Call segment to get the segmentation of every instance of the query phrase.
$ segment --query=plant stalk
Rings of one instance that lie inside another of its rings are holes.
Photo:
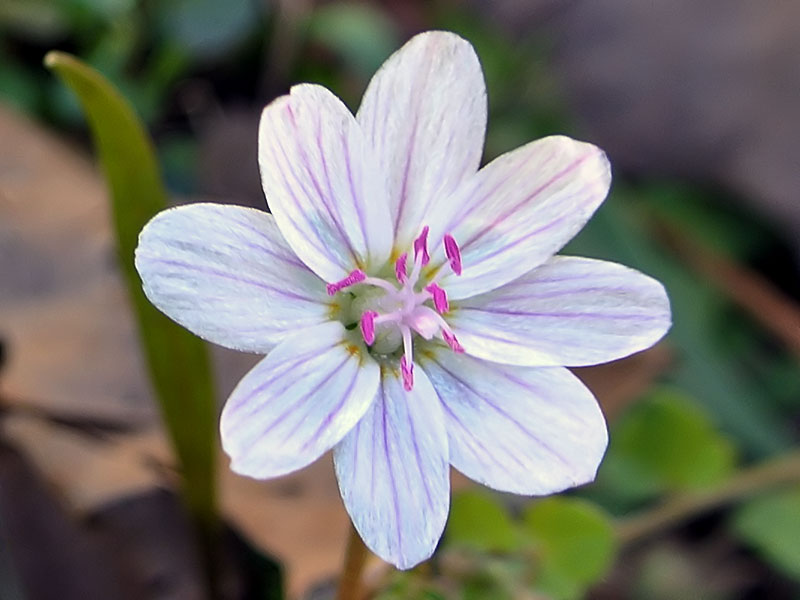
[[[369,555],[369,551],[351,522],[349,532],[343,567],[337,590],[336,600],[362,600],[364,594],[362,584],[362,574]]]
[[[755,466],[742,470],[720,486],[712,490],[677,495],[658,506],[641,514],[620,520],[616,528],[619,541],[624,545],[635,543],[669,528],[694,516],[772,489],[800,482],[800,451],[794,451]]]

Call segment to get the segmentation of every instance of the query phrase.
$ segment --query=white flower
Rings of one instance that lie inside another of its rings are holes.
[[[659,282],[618,264],[554,254],[584,225],[608,193],[610,170],[605,155],[597,147],[559,136],[542,139],[501,156],[479,170],[486,120],[486,94],[481,68],[471,45],[453,33],[429,32],[416,36],[385,63],[370,83],[356,117],[329,91],[317,85],[299,85],[264,108],[259,133],[259,164],[271,214],[242,207],[198,204],[167,210],[155,217],[142,231],[135,261],[149,299],[169,316],[208,341],[239,350],[268,355],[240,381],[223,408],[221,439],[234,471],[257,478],[274,477],[300,469],[332,448],[342,499],[358,531],[374,553],[404,569],[430,557],[442,533],[449,507],[449,465],[491,488],[522,494],[549,494],[592,480],[608,442],[604,419],[591,393],[565,368],[613,360],[647,348],[663,336],[670,324],[669,300]]]

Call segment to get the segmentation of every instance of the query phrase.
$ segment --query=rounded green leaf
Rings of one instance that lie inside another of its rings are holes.
[[[580,597],[588,587],[602,578],[612,566],[616,555],[617,545],[610,519],[599,507],[583,499],[560,497],[552,497],[532,504],[524,513],[524,526],[537,547],[540,561],[535,584],[537,588],[559,600],[568,600]]]
[[[736,512],[733,523],[734,529],[741,538],[760,553],[775,567],[790,576],[800,580],[800,487],[766,495],[748,502]]]
[[[689,398],[670,388],[661,388],[652,393],[648,398],[633,407],[619,422],[612,432],[609,450],[600,474],[601,483],[621,495],[636,499],[642,499],[667,491],[695,490],[713,486],[725,479],[734,469],[736,452],[731,442],[715,429],[706,412]]]
[[[446,540],[449,545],[469,547],[480,551],[495,552],[503,552],[510,551],[517,547],[518,536],[509,514],[497,498],[482,490],[469,490],[458,493],[453,497],[446,532]]]

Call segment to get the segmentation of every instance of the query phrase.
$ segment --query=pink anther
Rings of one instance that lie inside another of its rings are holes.
[[[405,283],[407,279],[407,253],[402,253],[398,258],[395,263],[395,273],[397,281],[401,284]]]
[[[414,256],[416,261],[421,253],[421,265],[423,266],[427,265],[430,260],[427,248],[427,238],[429,230],[429,226],[425,225],[419,237],[414,242]]]
[[[400,364],[404,387],[405,391],[411,391],[413,388],[414,379],[413,376],[413,362],[409,363],[406,359],[406,355],[402,355],[400,359]]]
[[[358,268],[350,273],[347,277],[338,282],[326,284],[326,287],[328,295],[332,296],[342,289],[358,283],[363,282],[366,278],[366,274]]]
[[[361,317],[360,326],[363,338],[368,345],[372,345],[375,340],[375,319],[378,315],[378,313],[374,311],[365,311]]]
[[[449,304],[445,290],[435,283],[432,283],[424,288],[432,295],[434,306],[439,313],[443,314],[449,311]]]
[[[444,339],[454,352],[459,353],[464,353],[464,348],[461,346],[456,337],[453,333],[443,329],[442,331],[442,335]]]
[[[445,234],[444,239],[444,244],[446,256],[449,260],[451,268],[456,275],[461,275],[462,271],[462,263],[461,254],[458,245],[453,236],[449,234]]]

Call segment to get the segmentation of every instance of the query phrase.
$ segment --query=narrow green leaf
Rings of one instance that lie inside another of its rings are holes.
[[[537,545],[540,559],[535,584],[538,589],[559,600],[573,600],[581,597],[588,587],[600,580],[612,566],[615,558],[617,545],[609,518],[598,506],[581,499],[555,496],[532,504],[524,513],[524,523],[526,530]]]
[[[446,540],[449,545],[463,546],[486,552],[508,552],[518,546],[517,532],[505,507],[494,497],[482,490],[462,491],[453,497],[446,534]]]
[[[800,488],[795,488],[790,490],[768,494],[750,501],[738,510],[734,518],[734,529],[743,540],[758,551],[774,566],[788,575],[800,580]]]
[[[87,117],[104,174],[110,190],[113,218],[122,272],[129,292],[153,385],[167,429],[182,467],[185,500],[194,517],[210,528],[216,519],[215,496],[216,414],[209,357],[204,343],[170,320],[151,305],[144,295],[133,259],[139,232],[149,219],[167,206],[167,199],[151,141],[129,104],[105,78],[73,56],[60,52],[49,52],[44,62],[78,97]]]

